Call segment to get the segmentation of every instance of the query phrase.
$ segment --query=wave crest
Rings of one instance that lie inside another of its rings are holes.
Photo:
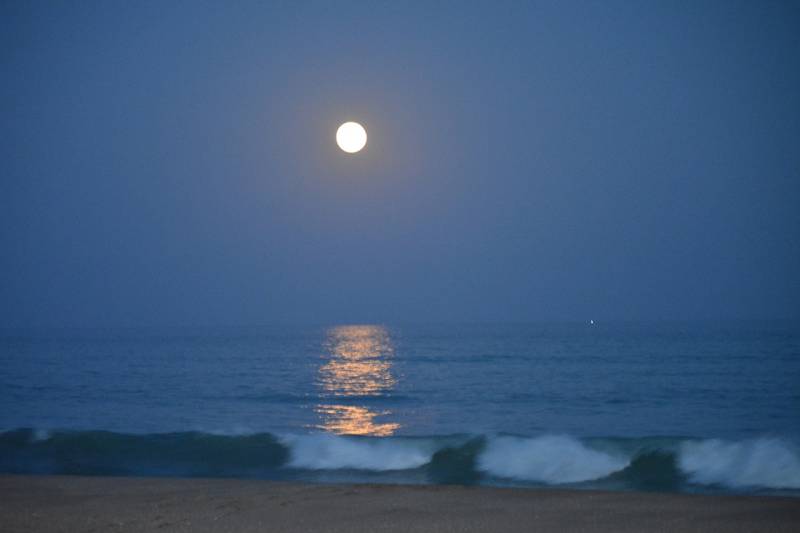
[[[631,460],[590,448],[575,438],[564,436],[547,435],[534,438],[524,438],[505,436],[491,438],[478,460],[478,467],[484,471],[499,477],[556,484],[573,483],[603,478],[626,467]]]
[[[433,454],[436,450],[435,443],[427,440],[394,438],[390,439],[372,438],[344,437],[328,434],[314,434],[310,435],[285,435],[281,440],[290,450],[290,459],[288,467],[323,470],[328,469],[348,469],[382,471],[411,469],[420,467],[430,462]]]
[[[718,484],[734,488],[749,487],[762,487],[778,489],[800,489],[800,459],[797,452],[789,444],[782,440],[762,438],[748,441],[730,442],[715,439],[698,441],[686,441],[681,444],[679,459],[679,466],[689,477],[691,482],[705,485]]]
[[[216,434],[193,432],[145,434],[128,434],[99,431],[74,431],[19,429],[0,433],[0,472],[25,474],[138,475],[253,477],[272,479],[337,480],[344,482],[388,482],[490,484],[512,480],[520,484],[540,484],[635,490],[716,491],[800,490],[800,454],[794,441],[771,438],[731,441],[674,437],[580,439],[563,435],[542,435],[537,437],[464,435],[420,437],[365,437],[316,434],[276,436],[270,433]]]

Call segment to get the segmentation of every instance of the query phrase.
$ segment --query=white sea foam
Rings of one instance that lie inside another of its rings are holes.
[[[488,437],[476,460],[477,468],[489,475],[502,478],[556,484],[572,483],[602,479],[631,465],[632,456],[613,446],[601,451],[571,436],[544,435],[531,438],[504,436]],[[680,470],[695,484],[717,484],[733,488],[756,487],[779,489],[800,489],[800,456],[794,444],[777,439],[762,438],[748,441],[697,440],[685,441],[675,450]],[[287,435],[280,438],[290,452],[289,467],[320,470],[350,469],[380,471],[400,470],[418,468],[430,463],[435,452],[447,444],[441,439],[373,438],[359,438],[322,434],[307,435]]]
[[[800,458],[796,449],[787,442],[777,439],[760,438],[755,440],[735,442],[716,440],[687,441],[681,445],[679,457],[679,467],[693,482],[703,484],[719,484],[734,488],[743,487],[756,487],[794,489],[800,488]]]
[[[578,482],[602,478],[629,465],[629,459],[616,456],[590,448],[576,439],[566,436],[546,435],[534,438],[525,438],[505,436],[490,438],[485,449],[478,457],[478,468],[495,476],[554,484]]]
[[[427,440],[385,439],[362,439],[325,434],[315,434],[313,435],[290,435],[282,437],[282,441],[290,450],[290,459],[289,466],[298,468],[317,469],[353,469],[383,471],[417,468],[429,462],[435,450],[435,443]]]

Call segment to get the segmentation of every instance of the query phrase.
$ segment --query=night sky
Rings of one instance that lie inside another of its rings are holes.
[[[643,320],[800,318],[800,5],[796,2],[361,2],[4,2],[0,11],[0,326],[143,326],[438,321]],[[370,138],[365,151],[345,155],[333,142],[337,126],[350,119],[364,124]]]

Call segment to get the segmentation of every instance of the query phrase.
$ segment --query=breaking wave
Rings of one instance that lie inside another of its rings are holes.
[[[313,469],[351,469],[380,471],[414,469],[427,464],[436,450],[434,442],[420,439],[386,438],[351,438],[328,434],[298,435],[285,436],[281,440],[289,448],[290,458],[288,466],[296,468]]]
[[[145,434],[126,434],[101,431],[52,431],[20,429],[0,433],[0,472],[38,474],[199,476],[210,477],[245,477],[326,482],[448,483],[497,485],[558,486],[631,490],[754,492],[775,491],[800,495],[800,454],[795,443],[785,439],[769,438],[736,441],[680,438],[599,438],[581,439],[563,435],[518,436],[504,435],[464,435],[429,437],[360,437],[325,434],[277,435],[266,433],[224,435],[196,432]]]
[[[546,435],[535,438],[523,438],[507,436],[489,439],[486,447],[479,457],[478,462],[480,469],[499,477],[542,482],[552,484],[572,483],[598,479],[625,468],[629,463],[629,459],[593,449],[573,438],[565,436]]]
[[[736,442],[728,442],[717,440],[687,441],[681,444],[679,463],[681,470],[687,473],[691,481],[700,484],[717,484],[733,487],[759,487],[800,489],[800,460],[796,448],[785,442],[777,439],[759,439],[750,441]]]

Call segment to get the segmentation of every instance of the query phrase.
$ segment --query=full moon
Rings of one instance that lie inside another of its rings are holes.
[[[336,134],[336,141],[339,147],[344,151],[348,153],[356,153],[363,149],[367,141],[367,134],[363,126],[355,122],[346,122],[339,127]]]

